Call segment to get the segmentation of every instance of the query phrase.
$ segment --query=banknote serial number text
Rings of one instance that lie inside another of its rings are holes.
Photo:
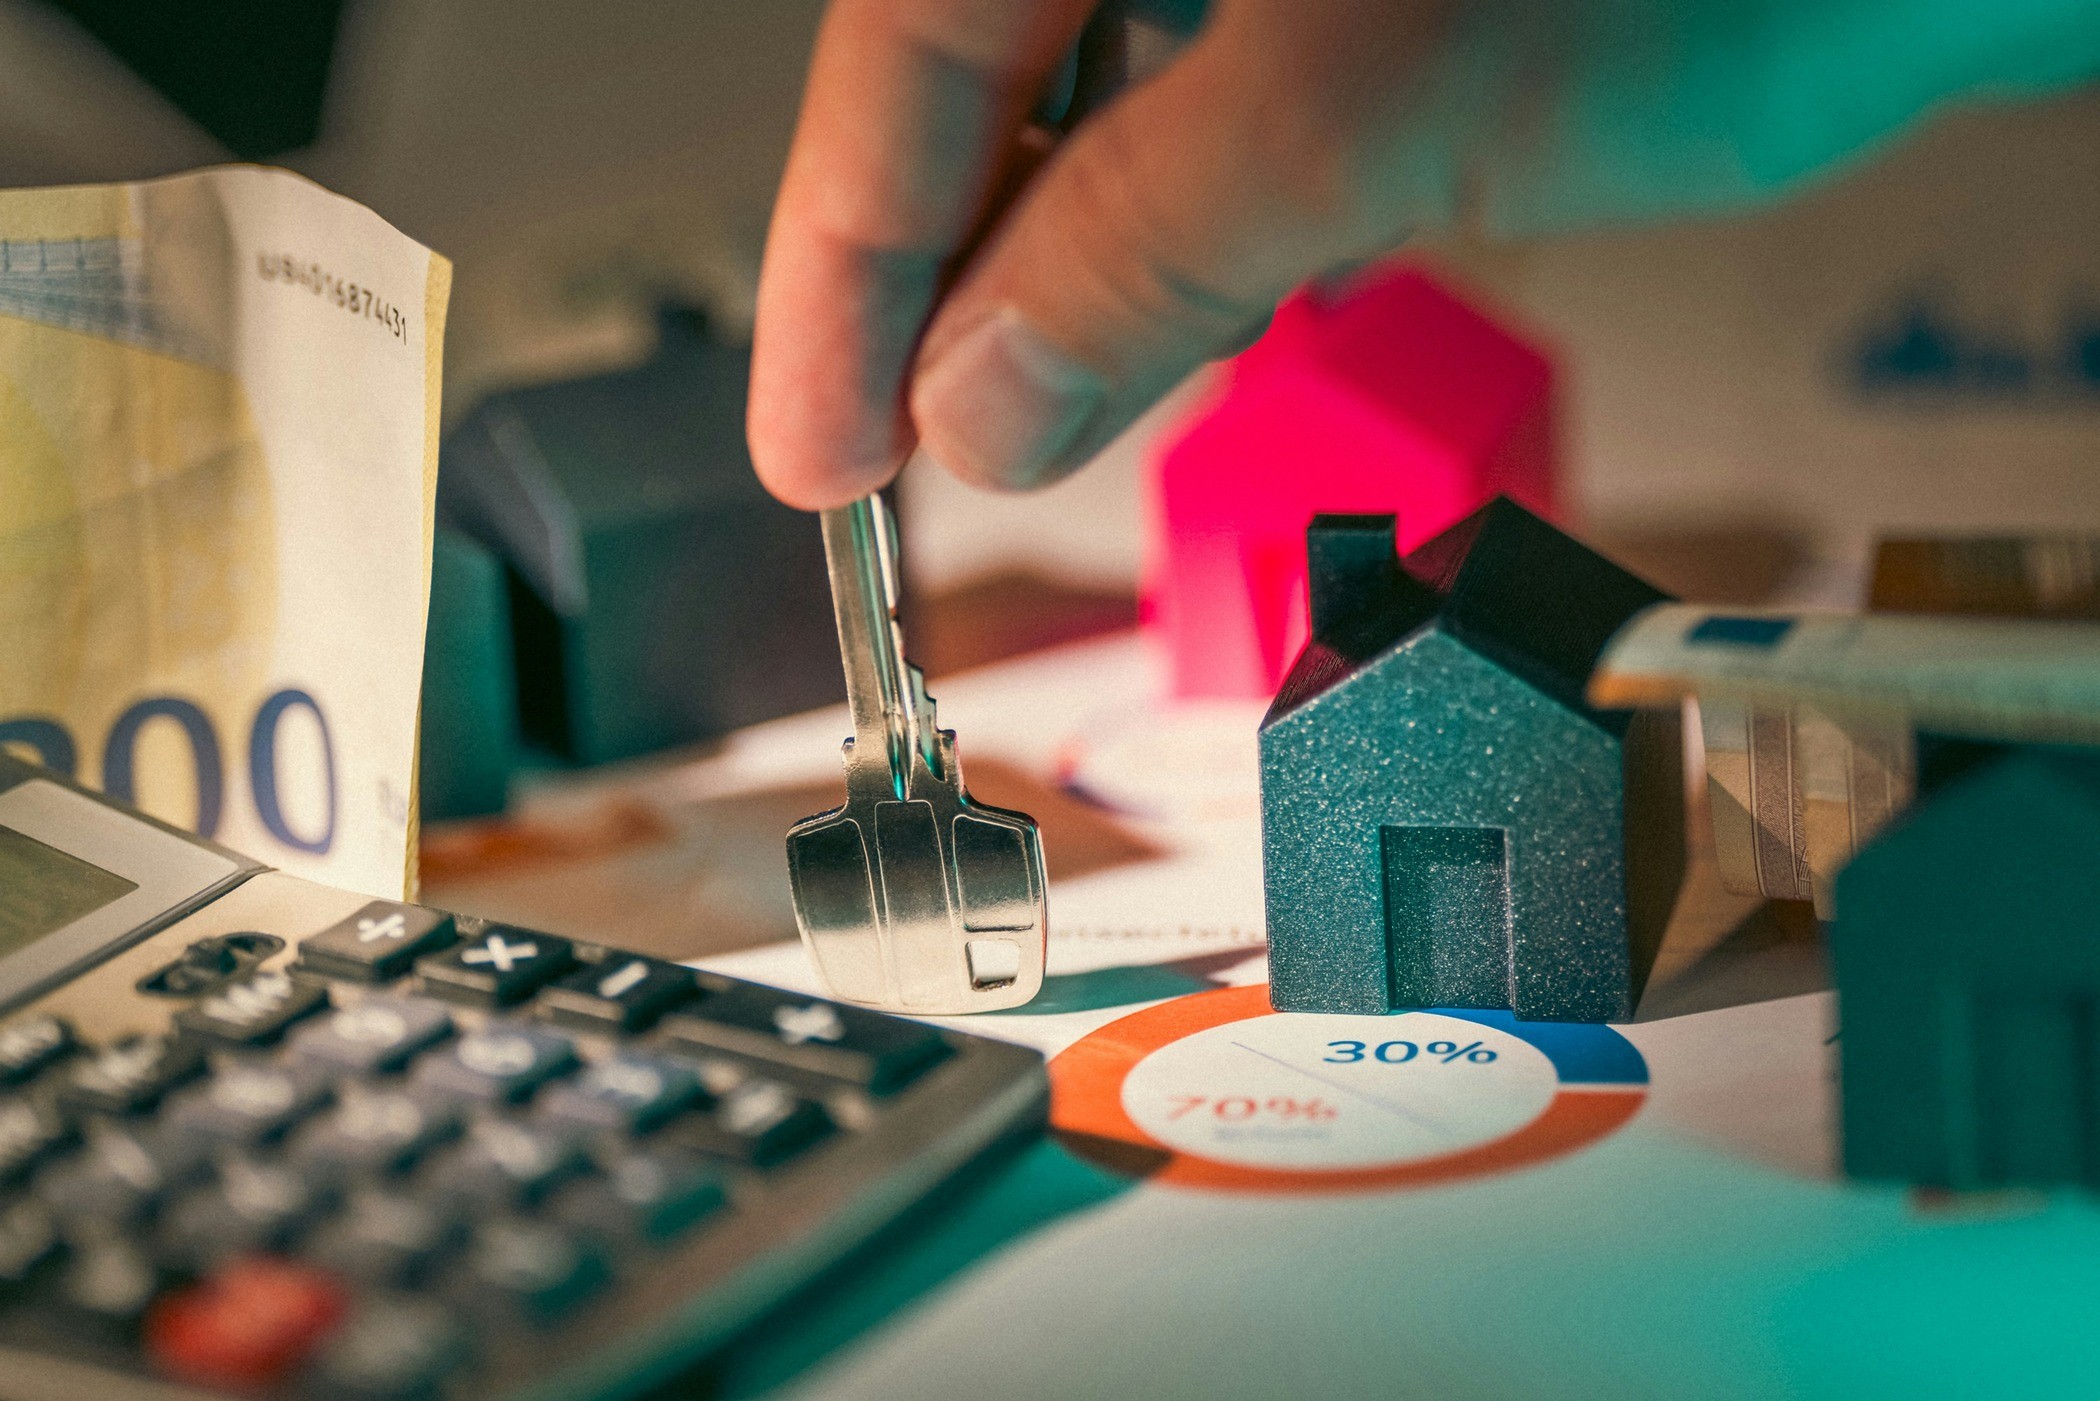
[[[388,300],[371,287],[339,275],[318,262],[283,253],[257,253],[256,264],[259,276],[265,282],[280,283],[301,289],[351,314],[374,322],[395,339],[406,345],[408,337],[408,319],[399,305]]]

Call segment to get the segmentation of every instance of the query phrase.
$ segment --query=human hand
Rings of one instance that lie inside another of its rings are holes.
[[[1483,230],[1515,235],[1747,207],[1864,151],[1962,93],[2039,93],[2085,83],[2100,71],[2100,35],[2091,6],[2055,0],[1952,6],[1927,26],[1903,0],[1745,0],[1723,6],[1652,0],[1214,0],[1206,27],[1168,68],[1116,98],[1053,151],[1026,118],[1096,0],[835,0],[824,26],[775,215],[759,295],[749,432],[759,475],[785,501],[812,509],[845,502],[886,483],[915,442],[960,476],[1007,489],[1043,485],[1082,463],[1198,363],[1240,347],[1293,285],[1451,218],[1461,184]]]
[[[749,433],[759,475],[782,500],[811,510],[842,504],[886,484],[916,442],[951,472],[989,486],[1025,490],[1072,471],[1201,362],[1237,350],[1260,331],[1279,298],[1307,277],[1388,248],[1429,211],[1448,204],[1450,173],[1415,137],[1431,85],[1416,82],[1448,36],[1454,0],[1218,0],[1203,31],[1164,71],[1117,97],[1053,150],[1027,119],[1094,6],[1094,0],[835,0],[819,35],[800,122],[775,210],[758,298]]]

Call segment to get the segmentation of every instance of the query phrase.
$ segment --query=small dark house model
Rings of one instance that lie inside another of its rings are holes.
[[[1260,747],[1271,997],[1278,1010],[1370,1013],[1424,1006],[1507,1008],[1524,1019],[1602,1021],[1630,1016],[1673,905],[1683,865],[1680,729],[1675,714],[1598,712],[1584,703],[1584,686],[1603,644],[1629,616],[1666,596],[1504,498],[1498,499],[1401,560],[1392,516],[1316,516],[1308,532],[1312,634],[1262,725]]]
[[[816,520],[769,497],[754,475],[744,438],[750,351],[720,338],[697,312],[670,306],[661,313],[658,353],[643,365],[613,373],[508,390],[480,404],[444,441],[438,503],[440,520],[487,547],[506,567],[520,713],[527,738],[562,758],[592,764],[642,754],[829,702],[842,695],[837,636],[824,578],[824,549]]]
[[[2093,1078],[2100,1059],[2100,802],[2100,752],[2017,746],[2000,751],[1946,782],[1858,854],[1837,876],[1830,949],[1840,998],[1843,1159],[1850,1175],[1953,1188],[2072,1185],[2100,1188],[2100,1101]],[[1928,744],[1920,742],[1921,787],[1933,783]]]

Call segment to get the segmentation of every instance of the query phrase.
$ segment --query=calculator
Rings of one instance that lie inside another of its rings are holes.
[[[275,871],[0,754],[0,1396],[9,1401],[161,1401],[216,1396],[378,1401],[615,1397],[673,1382],[974,1161],[1041,1131],[1049,1097],[1042,1058],[1031,1050],[516,926],[335,890]]]

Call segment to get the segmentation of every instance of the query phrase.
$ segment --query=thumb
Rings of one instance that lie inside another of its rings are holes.
[[[998,225],[930,322],[915,361],[908,404],[927,454],[958,475],[994,488],[1025,489],[1049,483],[1085,462],[1201,362],[1241,348],[1263,326],[1278,300],[1305,278],[1391,246],[1410,223],[1450,201],[1440,162],[1404,158],[1416,76],[1439,46],[1449,6],[1442,0],[1227,0],[1195,43],[1171,66],[1088,120],[1056,153]]]

